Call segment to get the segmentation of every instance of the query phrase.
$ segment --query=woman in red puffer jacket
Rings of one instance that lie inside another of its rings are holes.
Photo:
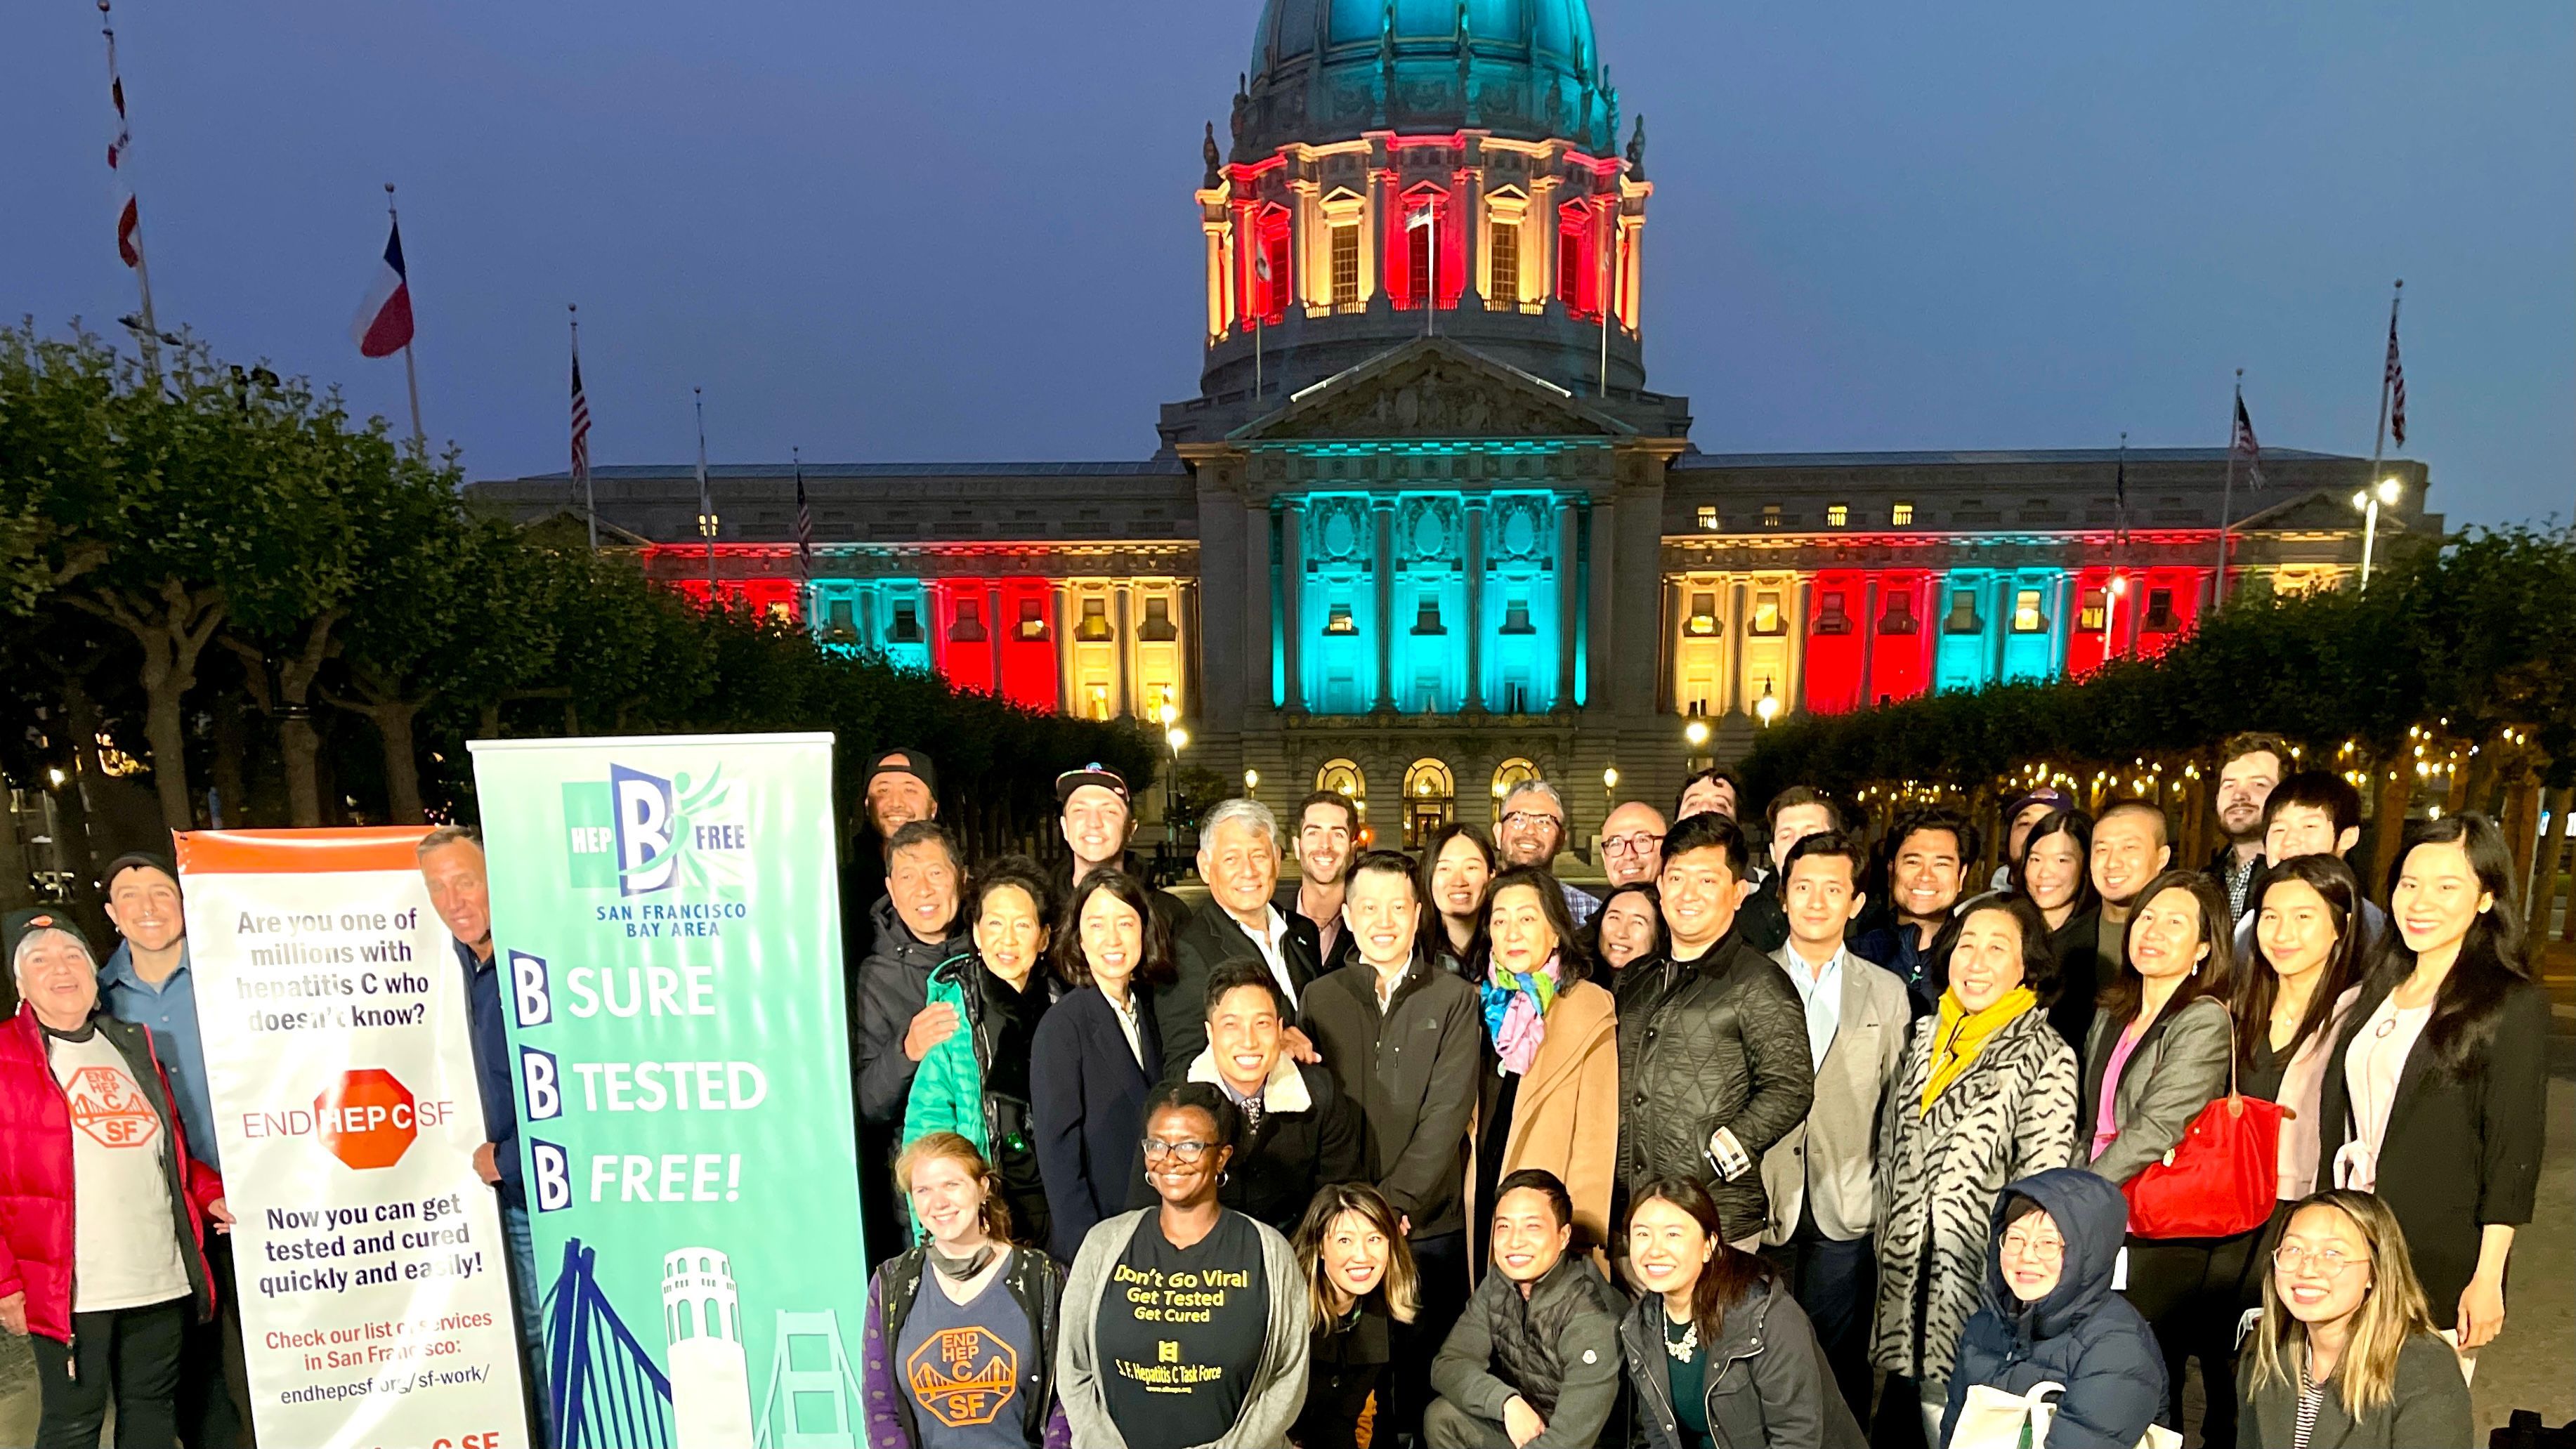
[[[168,1445],[176,1440],[174,1403],[181,1338],[192,1314],[201,1323],[212,1316],[214,1291],[202,1249],[204,1221],[229,1225],[220,1178],[187,1153],[167,1082],[146,1030],[98,1013],[95,959],[85,938],[66,916],[42,909],[15,913],[0,925],[0,939],[23,1004],[15,1017],[0,1026],[0,1331],[32,1335],[42,1393],[37,1449],[96,1445],[112,1390],[122,1444]]]

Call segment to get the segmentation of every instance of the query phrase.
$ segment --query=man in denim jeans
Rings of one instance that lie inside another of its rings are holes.
[[[417,856],[434,909],[450,932],[466,984],[470,1039],[487,1141],[473,1154],[477,1175],[499,1192],[501,1219],[509,1251],[512,1293],[518,1316],[527,1390],[536,1403],[542,1443],[553,1443],[550,1397],[545,1377],[540,1290],[522,1168],[501,981],[492,938],[485,854],[473,829],[449,824],[432,830],[417,845]]]

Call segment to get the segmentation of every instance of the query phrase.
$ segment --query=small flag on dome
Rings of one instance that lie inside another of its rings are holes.
[[[392,226],[378,272],[352,324],[351,335],[365,358],[387,357],[411,344],[414,326],[397,220]]]

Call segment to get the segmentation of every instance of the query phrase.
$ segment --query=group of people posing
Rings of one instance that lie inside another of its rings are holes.
[[[1253,799],[1226,801],[1201,820],[1196,864],[1209,898],[1190,908],[1132,868],[1129,787],[1097,765],[1058,780],[1067,866],[964,859],[918,751],[878,756],[865,788],[887,871],[855,989],[864,1165],[900,1232],[871,1281],[864,1365],[872,1444],[1153,1446],[1945,1445],[1989,1442],[1998,1406],[2049,1405],[2039,1445],[2129,1447],[2180,1425],[2186,1366],[2198,1360],[2209,1445],[2467,1445],[2475,1355],[2502,1328],[2512,1235],[2531,1216],[2540,1160],[2548,1002],[2527,971],[2509,847],[2481,815],[2410,826],[2377,906],[2342,859],[2360,837],[2355,790],[2259,735],[2229,741],[2214,804],[2228,843],[2203,869],[2176,869],[2169,821],[2154,803],[2116,800],[2095,816],[2044,790],[2004,812],[2005,866],[1978,890],[1979,827],[1944,810],[1904,814],[1865,846],[1861,822],[1812,789],[1783,790],[1764,810],[1758,861],[1725,771],[1694,776],[1671,814],[1630,801],[1603,822],[1599,889],[1554,878],[1568,817],[1557,791],[1534,780],[1503,800],[1495,833],[1452,823],[1408,854],[1370,849],[1351,801],[1319,791],[1284,819]],[[2172,1226],[2175,1196],[2236,1204],[2215,1226]]]
[[[2354,789],[2259,735],[2228,742],[2213,802],[2228,843],[2203,869],[2180,869],[2159,807],[2032,793],[2003,812],[2003,868],[1978,884],[1979,825],[1934,809],[1867,826],[1813,789],[1785,789],[1760,814],[1758,855],[1725,771],[1693,776],[1672,811],[1622,803],[1602,822],[1599,889],[1557,880],[1568,815],[1555,789],[1533,780],[1503,800],[1496,831],[1452,823],[1407,854],[1372,848],[1350,800],[1318,792],[1285,817],[1243,798],[1200,821],[1196,865],[1209,897],[1191,908],[1134,869],[1129,785],[1098,765],[1059,778],[1064,864],[969,859],[939,820],[934,766],[913,749],[875,756],[862,783],[884,873],[854,952],[855,1090],[873,1252],[861,1357],[868,1444],[918,1449],[1407,1446],[1982,1446],[2034,1399],[2054,1410],[2036,1445],[2122,1449],[2179,1426],[2187,1365],[2198,1360],[2206,1444],[2465,1446],[2476,1355],[2503,1327],[2513,1234],[2531,1217],[2541,1155],[2548,1001],[2529,976],[2509,846],[2474,813],[2411,825],[2375,905],[2343,858],[2360,838]],[[121,943],[104,961],[60,910],[18,912],[0,933],[21,1007],[0,1029],[0,1330],[36,1337],[44,1446],[94,1446],[112,1397],[122,1443],[225,1445],[237,1431],[238,1327],[217,1318],[232,1276],[177,880],[166,858],[130,856],[104,882]],[[452,825],[419,842],[419,862],[466,987],[486,1138],[475,1167],[498,1197],[531,1385],[543,1385],[537,1293],[481,847]],[[76,1129],[74,1102],[107,1103],[135,1128],[112,1141]]]

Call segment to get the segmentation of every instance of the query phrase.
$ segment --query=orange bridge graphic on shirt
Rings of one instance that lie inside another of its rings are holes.
[[[1011,1398],[1016,1388],[1017,1356],[1011,1345],[982,1327],[942,1330],[926,1340],[905,1362],[906,1381],[920,1406],[949,1428],[991,1424]]]
[[[141,1148],[153,1142],[159,1130],[159,1121],[132,1078],[117,1068],[91,1065],[77,1070],[65,1088],[72,1123],[103,1146],[114,1148]]]

